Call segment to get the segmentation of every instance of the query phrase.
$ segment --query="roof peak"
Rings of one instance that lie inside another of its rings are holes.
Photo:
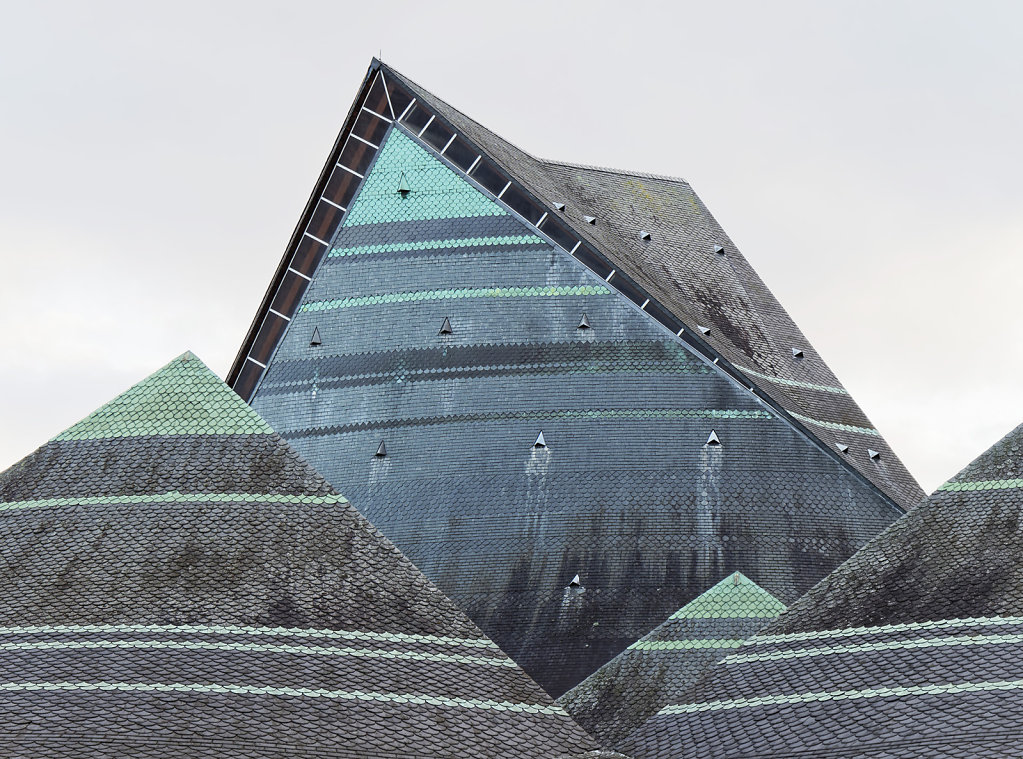
[[[125,391],[55,437],[53,441],[170,435],[274,434],[272,428],[191,351],[187,350],[161,368]]]

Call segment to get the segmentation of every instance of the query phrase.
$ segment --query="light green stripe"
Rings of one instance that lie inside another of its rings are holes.
[[[939,491],[966,491],[987,490],[1010,489],[1023,488],[1023,479],[1006,479],[1004,480],[991,480],[968,482],[947,482],[938,488]]]
[[[1023,643],[1023,635],[979,635],[975,636],[952,636],[941,638],[924,638],[853,645],[825,646],[815,648],[784,651],[767,652],[758,654],[735,654],[726,657],[722,662],[732,664],[766,661],[773,661],[850,653],[941,647]]]
[[[500,651],[496,644],[486,638],[474,638],[470,639],[420,634],[378,632],[355,630],[329,630],[257,627],[225,625],[106,625],[53,625],[0,627],[0,635],[63,634],[158,634],[162,633],[185,634],[287,637],[305,639],[316,638],[344,639],[376,642],[430,644],[477,648]]]
[[[723,700],[699,703],[672,705],[663,708],[658,712],[658,716],[765,706],[802,703],[832,700],[847,700],[897,696],[945,695],[991,691],[1003,691],[1023,689],[1023,680],[1002,681],[951,683],[917,686],[889,687],[855,690],[842,690],[756,697],[747,699]]]
[[[737,648],[743,644],[743,639],[693,639],[689,640],[683,640],[639,641],[629,646],[629,650],[644,650],[648,651],[673,650],[710,649]]]
[[[1023,617],[979,617],[975,618],[952,619],[922,622],[904,623],[872,627],[862,627],[772,635],[758,635],[745,641],[748,646],[810,640],[817,640],[840,637],[853,637],[909,631],[953,628],[971,626],[991,626],[1011,624],[1023,624]]]
[[[208,651],[274,653],[338,657],[347,656],[360,658],[419,661],[452,663],[517,668],[513,661],[505,657],[495,658],[408,651],[396,651],[314,646],[178,641],[52,641],[48,642],[28,642],[0,643],[0,651],[71,650],[103,650],[108,649],[195,650]]]
[[[454,249],[468,247],[540,244],[545,241],[534,235],[508,235],[506,236],[495,236],[409,242],[368,245],[343,248],[334,248],[329,252],[328,257],[342,257],[392,252],[399,252],[423,250]]]
[[[516,712],[561,716],[567,716],[563,709],[555,705],[539,705],[478,699],[449,698],[422,694],[406,694],[360,691],[342,691],[319,689],[283,687],[250,686],[233,684],[181,683],[82,682],[12,682],[0,683],[0,691],[115,691],[138,692],[207,693],[239,695],[262,695],[337,699],[453,707]]]
[[[158,503],[238,503],[245,502],[271,504],[319,504],[330,505],[347,503],[347,499],[339,495],[317,496],[235,493],[181,493],[176,490],[161,494],[125,496],[84,497],[54,498],[0,503],[0,512],[25,509],[71,506],[112,505],[128,505]]]
[[[809,389],[837,394],[848,395],[848,391],[840,387],[823,385],[792,380],[761,373],[751,368],[737,365],[737,368],[746,374],[767,380],[773,383],[788,386]]]
[[[351,308],[393,303],[399,303],[466,298],[505,298],[600,295],[611,293],[608,288],[600,285],[578,286],[465,288],[393,293],[309,302],[301,306],[301,311],[318,311]]]
[[[828,429],[855,433],[876,436],[881,436],[877,429],[860,427],[833,422],[817,420],[810,417],[804,416],[792,411],[788,411],[792,416],[807,423],[820,427]]]

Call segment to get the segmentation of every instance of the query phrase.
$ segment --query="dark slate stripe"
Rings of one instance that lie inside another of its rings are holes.
[[[422,379],[454,377],[560,373],[574,369],[592,372],[632,372],[644,369],[705,374],[711,371],[680,347],[666,341],[616,341],[531,344],[497,344],[402,350],[277,362],[273,364],[261,388],[260,396],[287,393],[316,381],[318,388],[357,386],[387,382],[413,374],[426,375]]]
[[[160,494],[174,490],[184,493],[246,492],[271,494],[324,495],[334,492],[318,474],[307,464],[278,435],[180,435],[112,438],[50,442],[19,464],[18,475],[0,483],[0,502],[70,497],[80,494],[91,496]],[[229,462],[247,462],[243,471]],[[211,466],[210,462],[224,462],[224,466]]]
[[[459,238],[484,237],[527,234],[532,231],[511,215],[394,222],[343,228],[332,247],[348,247],[387,243],[416,242]]]

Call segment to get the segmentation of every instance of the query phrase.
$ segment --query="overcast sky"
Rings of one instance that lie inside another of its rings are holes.
[[[45,2],[9,4],[0,38],[0,470],[188,348],[223,376],[229,367],[372,56],[376,55],[516,144],[542,157],[686,177],[926,491],[952,475],[1023,419],[1021,293],[1023,289],[1023,5],[1011,2],[678,2],[442,3],[249,2]]]

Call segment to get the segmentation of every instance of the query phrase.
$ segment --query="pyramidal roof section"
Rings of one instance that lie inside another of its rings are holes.
[[[783,611],[785,605],[742,573],[734,572],[680,609],[667,620],[628,648],[558,700],[579,724],[605,746],[619,748],[625,738],[665,705],[678,702],[706,670]]]
[[[329,246],[391,122],[396,122],[435,150],[592,269],[745,387],[751,387],[794,425],[905,510],[924,496],[918,485],[684,180],[540,160],[506,141],[391,68],[374,60],[227,379],[241,396],[249,399],[278,343],[310,277]],[[397,202],[401,177],[395,177],[392,202]]]
[[[912,507],[924,493],[849,394],[684,180],[594,167],[584,167],[537,159],[500,137],[391,68],[381,66],[387,76],[404,84],[416,98],[493,160],[578,238],[590,244],[620,276],[628,277],[653,300],[680,319],[691,334],[700,324],[710,327],[709,334],[691,336],[736,371],[744,382],[778,403],[790,418],[834,453],[840,444],[851,447],[841,458],[904,508]],[[871,460],[866,449],[878,450],[880,457]],[[651,235],[645,241],[639,232]]]
[[[1023,754],[1023,736],[1004,727],[1023,721],[1023,560],[1023,425],[995,445],[817,585],[782,616],[710,669],[682,699],[663,707],[624,743],[642,759],[732,756],[1013,756]]]
[[[252,757],[313,754],[326,757],[500,757],[581,755],[597,747],[546,694],[196,357],[186,353],[0,475],[0,646],[8,651],[0,691],[0,719],[13,727],[6,739],[14,753],[130,753],[155,745],[176,756],[194,751]]]
[[[53,439],[57,441],[164,435],[200,435],[273,434],[273,430],[248,404],[240,403],[238,396],[190,352],[186,352],[144,380],[138,383]]]

